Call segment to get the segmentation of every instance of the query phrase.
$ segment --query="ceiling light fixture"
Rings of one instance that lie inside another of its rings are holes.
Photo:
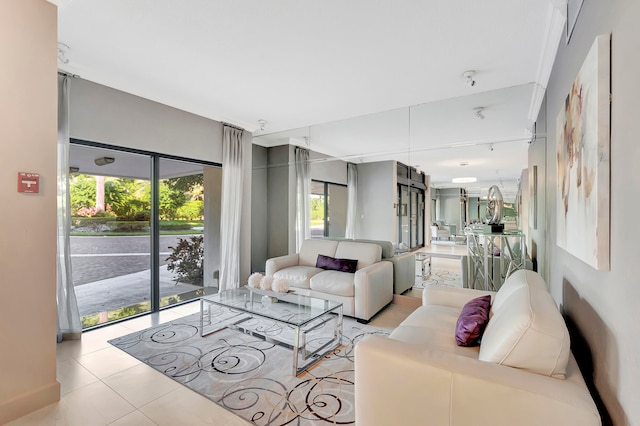
[[[258,120],[259,128],[262,131],[266,130],[265,129],[265,127],[267,123],[267,121],[263,119],[260,119]]]
[[[452,179],[452,183],[472,183],[477,182],[477,178],[475,177],[457,177],[459,178],[454,178]]]
[[[115,159],[116,158],[110,157],[105,157],[107,156],[104,157],[96,158],[94,161],[96,165],[101,166],[102,166],[114,163]]]
[[[485,119],[485,115],[483,114],[484,108],[485,107],[479,107],[474,109],[475,113],[475,116],[480,119],[483,120]]]
[[[468,70],[463,73],[463,75],[462,75],[465,81],[465,83],[472,87],[475,85],[476,81],[474,80],[474,76],[476,72],[473,70]]]

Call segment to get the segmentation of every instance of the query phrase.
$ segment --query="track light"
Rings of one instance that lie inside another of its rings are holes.
[[[479,107],[474,109],[475,112],[475,116],[480,119],[483,120],[485,119],[485,115],[483,113],[484,109],[483,107]]]
[[[475,71],[473,70],[468,70],[463,73],[463,77],[465,81],[465,83],[472,87],[474,86],[476,82],[474,79]]]
[[[110,157],[105,157],[107,156],[104,157],[96,158],[94,161],[96,165],[101,166],[102,166],[114,163],[115,159],[116,158]]]

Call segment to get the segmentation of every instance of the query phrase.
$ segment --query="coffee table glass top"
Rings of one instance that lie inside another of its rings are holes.
[[[293,292],[281,293],[266,291],[245,286],[235,289],[227,290],[213,295],[203,296],[202,299],[208,302],[227,307],[239,311],[257,315],[295,326],[301,326],[331,311],[335,310],[342,305],[341,303],[302,295]]]

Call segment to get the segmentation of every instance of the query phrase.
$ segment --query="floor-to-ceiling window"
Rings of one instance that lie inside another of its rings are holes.
[[[208,193],[203,177],[205,169],[220,166],[211,164],[74,140],[70,150],[70,190],[72,210],[71,255],[73,279],[84,329],[189,300],[203,294],[217,291],[216,287],[203,285],[206,228],[204,200]]]

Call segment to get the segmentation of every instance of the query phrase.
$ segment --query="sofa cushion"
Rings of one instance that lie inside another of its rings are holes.
[[[358,259],[357,269],[359,270],[381,260],[381,248],[378,244],[361,243],[346,241],[340,241],[337,246],[334,257],[338,258],[353,259]]]
[[[547,291],[546,284],[540,275],[532,271],[522,270],[518,270],[509,276],[502,285],[496,294],[492,306],[492,311],[500,310],[500,309],[508,298],[517,290],[526,286],[533,286]]]
[[[489,318],[489,314],[491,299],[491,295],[486,295],[471,300],[465,304],[457,320],[455,336],[458,346],[477,346],[481,338]]]
[[[426,349],[459,355],[472,358],[477,360],[479,351],[478,347],[462,347],[457,345],[454,337],[456,325],[460,310],[456,308],[436,305],[421,306],[415,310],[391,333],[390,338],[419,346]]]
[[[279,270],[273,274],[273,278],[283,278],[287,279],[290,287],[306,288],[310,288],[310,278],[323,271],[324,270],[313,266],[292,266]]]
[[[355,275],[353,273],[349,273],[331,270],[324,270],[310,279],[310,288],[315,291],[327,293],[347,297],[354,297],[355,293],[354,286],[354,279]]]
[[[570,339],[565,323],[553,299],[546,289],[540,288],[537,284],[527,285],[527,276],[520,276],[525,285],[515,289],[509,289],[508,298],[502,299],[498,309],[492,309],[493,314],[483,334],[479,356],[480,360],[509,366],[556,378],[564,378],[570,351]],[[531,270],[525,272],[535,274]]]
[[[355,273],[357,267],[358,259],[340,259],[327,256],[319,254],[316,263],[316,267],[327,270],[333,270],[350,273]]]
[[[338,242],[336,241],[320,239],[309,239],[304,241],[299,253],[299,259],[298,263],[299,265],[315,267],[318,255],[320,254],[335,257],[349,257],[347,256],[336,256],[335,252]]]

